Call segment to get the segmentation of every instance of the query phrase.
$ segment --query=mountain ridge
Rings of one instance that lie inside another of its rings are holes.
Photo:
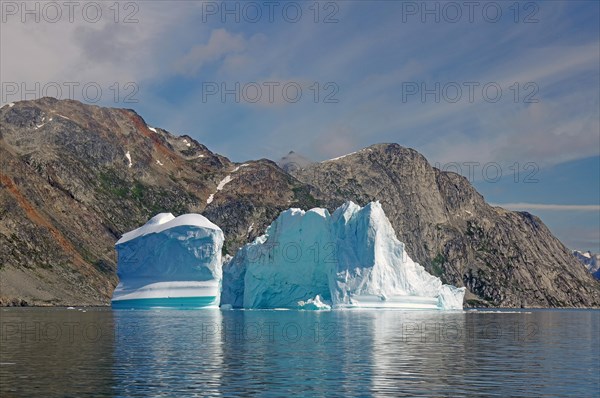
[[[107,305],[116,282],[114,243],[125,232],[137,228],[159,212],[201,213],[225,231],[224,254],[230,254],[259,235],[282,211],[294,206],[307,210],[318,205],[333,210],[341,201],[352,200],[363,206],[365,201],[380,200],[400,240],[405,242],[410,255],[430,272],[469,290],[467,306],[544,307],[549,306],[600,307],[600,283],[591,277],[536,216],[491,207],[463,176],[434,169],[419,152],[393,144],[377,144],[335,159],[284,170],[268,158],[236,164],[186,135],[176,136],[163,129],[150,126],[133,110],[86,105],[75,101],[46,98],[0,107],[0,183],[3,189],[0,195],[0,302],[5,305]],[[549,252],[550,263],[540,257],[539,251]]]
[[[585,267],[596,279],[600,279],[600,253],[593,253],[590,251],[585,251],[573,250],[573,254]]]

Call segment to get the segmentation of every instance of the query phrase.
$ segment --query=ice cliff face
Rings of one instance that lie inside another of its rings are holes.
[[[175,218],[171,213],[160,213],[143,226],[125,234],[116,244],[118,255],[118,266],[117,271],[120,281],[113,295],[112,303],[129,300],[153,300],[181,298],[203,298],[203,304],[218,305],[220,294],[220,284],[222,276],[221,263],[221,252],[224,238],[221,229],[200,214],[187,214]]]
[[[329,284],[329,269],[331,264],[333,251],[329,223],[329,213],[322,209],[314,209],[307,212],[297,209],[283,211],[275,222],[268,227],[266,234],[257,238],[254,243],[244,246],[227,265],[224,271],[222,302],[236,307],[257,308],[295,308],[298,302],[320,295],[324,300],[331,300]]]
[[[465,290],[442,284],[440,279],[426,272],[424,268],[410,259],[378,202],[373,202],[362,208],[348,201],[331,215],[327,210],[318,208],[307,211],[292,209],[283,212],[267,230],[265,234],[241,249],[224,268],[222,302],[236,307],[255,308],[304,308],[308,307],[323,308],[330,304],[336,307],[370,307],[431,308],[452,309],[461,308]]]

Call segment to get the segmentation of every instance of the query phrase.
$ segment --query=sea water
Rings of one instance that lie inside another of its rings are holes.
[[[27,308],[0,310],[0,397],[27,396],[316,396],[564,396],[591,397],[600,395],[600,310],[460,311],[455,312],[378,310],[309,311],[245,310],[117,310],[106,308]]]

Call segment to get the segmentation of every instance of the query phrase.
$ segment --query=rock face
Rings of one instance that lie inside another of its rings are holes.
[[[462,309],[465,288],[457,288],[442,284],[440,279],[426,272],[422,266],[413,262],[404,250],[404,244],[397,240],[393,229],[378,202],[372,202],[362,208],[348,201],[331,215],[326,209],[315,208],[305,212],[300,209],[291,209],[284,212],[270,225],[265,234],[242,248],[224,268],[222,303],[245,308],[302,308],[321,309],[323,302],[336,308],[355,307],[385,308]]]
[[[118,255],[117,274],[119,278],[119,283],[112,296],[112,306],[119,308],[146,308],[150,306],[184,307],[206,307],[219,305],[222,270],[221,252],[224,239],[222,230],[200,214],[187,214],[175,217],[170,213],[161,213],[149,220],[144,226],[125,234],[115,245]]]
[[[135,111],[85,105],[75,101],[46,98],[0,107],[0,302],[5,305],[107,305],[117,283],[114,245],[122,234],[143,224],[157,213],[201,213],[222,229],[225,236],[223,254],[235,254],[238,248],[256,238],[283,211],[294,207],[306,210],[319,206],[333,210],[349,199],[362,206],[378,199],[410,256],[445,283],[467,287],[466,304],[500,306],[600,306],[600,282],[594,280],[538,218],[526,213],[512,212],[489,206],[462,176],[433,169],[419,153],[393,144],[379,144],[339,159],[285,171],[266,158],[237,165],[187,136],[176,136],[160,128],[150,127]]]

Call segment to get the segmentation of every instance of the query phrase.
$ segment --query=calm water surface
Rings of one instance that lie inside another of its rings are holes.
[[[557,396],[600,397],[600,311],[572,310],[542,310],[526,312],[494,312],[478,311],[456,312],[347,311],[317,312],[287,311],[154,310],[65,309],[0,309],[0,397],[29,396],[319,396]]]

